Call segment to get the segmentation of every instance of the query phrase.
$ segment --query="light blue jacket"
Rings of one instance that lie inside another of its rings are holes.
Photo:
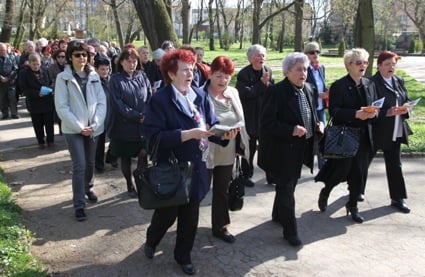
[[[70,66],[66,64],[64,71],[59,74],[56,79],[55,90],[55,105],[57,113],[62,122],[62,132],[66,134],[79,134],[84,127],[92,127],[94,131],[93,136],[97,136],[104,132],[104,124],[106,116],[107,107],[106,96],[102,87],[100,79],[97,73],[93,69],[89,72],[87,85],[86,86],[86,94],[87,102],[85,99],[82,91],[75,77],[74,77]]]

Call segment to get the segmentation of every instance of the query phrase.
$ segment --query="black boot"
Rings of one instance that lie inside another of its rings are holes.
[[[325,189],[324,187],[320,192],[318,202],[318,206],[321,212],[322,212],[326,211],[328,203],[327,203],[329,195],[326,194]]]
[[[349,203],[347,203],[345,207],[346,207],[347,216],[350,212],[353,220],[358,223],[363,223],[364,219],[359,213],[357,207],[349,207]]]

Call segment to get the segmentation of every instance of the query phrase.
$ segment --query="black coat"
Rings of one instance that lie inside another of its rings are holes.
[[[362,132],[362,138],[359,143],[369,143],[370,147],[365,149],[372,149],[373,145],[372,130],[372,121],[377,119],[360,120],[355,118],[356,112],[363,106],[367,106],[371,105],[373,101],[377,100],[378,98],[374,83],[370,80],[366,78],[362,78],[361,80],[364,90],[364,96],[362,90],[358,90],[354,80],[348,75],[334,82],[331,86],[329,92],[329,108],[330,116],[333,116],[333,125],[344,124],[351,127],[359,127]],[[315,178],[316,183],[319,181],[332,184],[337,184],[341,182],[346,181],[352,165],[350,159],[357,159],[357,154],[356,157],[344,159],[328,159]]]
[[[371,79],[375,84],[377,92],[379,98],[386,97],[383,106],[380,111],[379,118],[374,122],[373,129],[374,148],[384,150],[391,149],[393,142],[392,140],[395,120],[394,116],[390,117],[386,117],[387,110],[396,105],[397,97],[399,100],[399,105],[401,106],[409,100],[403,79],[397,76],[393,76],[392,80],[393,82],[393,89],[388,85],[379,72],[377,72]],[[407,114],[401,116],[401,123],[403,127],[403,137],[399,138],[397,142],[408,144],[408,135],[412,133],[406,121],[406,119],[410,116]]]
[[[270,87],[265,94],[260,119],[260,135],[258,153],[258,165],[265,171],[270,173],[274,176],[280,176],[282,180],[288,180],[300,177],[303,163],[312,170],[313,166],[313,160],[319,135],[315,132],[314,137],[314,142],[309,149],[306,149],[307,141],[305,136],[301,137],[293,136],[293,130],[296,125],[304,126],[301,112],[298,101],[298,97],[293,86],[286,77],[284,80],[275,85]],[[316,126],[319,121],[317,115],[313,89],[311,85],[306,83],[303,90],[306,94],[313,117],[313,130],[316,130]]]
[[[236,89],[238,90],[243,109],[244,110],[245,124],[248,134],[253,137],[257,137],[259,132],[259,118],[261,106],[262,98],[268,87],[260,80],[264,72],[270,72],[270,78],[271,82],[273,85],[272,72],[269,67],[264,66],[262,70],[258,71],[253,69],[252,65],[248,65],[239,72],[237,76]]]
[[[31,112],[29,113],[37,114],[49,112],[54,110],[54,105],[53,94],[51,93],[47,95],[40,96],[40,90],[42,86],[49,86],[47,72],[40,68],[40,78],[38,78],[32,70],[28,66],[20,72],[19,79],[19,85],[23,93],[26,97],[27,109]]]

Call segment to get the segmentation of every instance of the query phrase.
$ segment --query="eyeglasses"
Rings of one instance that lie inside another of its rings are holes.
[[[319,50],[311,50],[313,51],[309,51],[308,54],[312,55],[316,54],[320,54],[322,52]]]
[[[354,64],[357,65],[357,66],[362,65],[362,64],[367,66],[369,63],[368,61],[366,61],[358,60],[350,63]]]
[[[71,55],[74,56],[76,58],[80,58],[82,56],[86,58],[87,57],[87,53],[76,53]]]
[[[65,58],[65,55],[59,55],[56,57],[61,58]]]

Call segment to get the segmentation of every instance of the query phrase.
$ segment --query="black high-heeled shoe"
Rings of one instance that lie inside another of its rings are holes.
[[[358,223],[363,223],[364,219],[359,213],[357,207],[349,207],[349,206],[348,202],[345,206],[346,208],[347,217],[351,212],[351,216],[354,221]]]
[[[321,212],[325,212],[327,208],[328,195],[325,195],[324,190],[325,189],[322,189],[319,195],[318,204],[318,206]]]

